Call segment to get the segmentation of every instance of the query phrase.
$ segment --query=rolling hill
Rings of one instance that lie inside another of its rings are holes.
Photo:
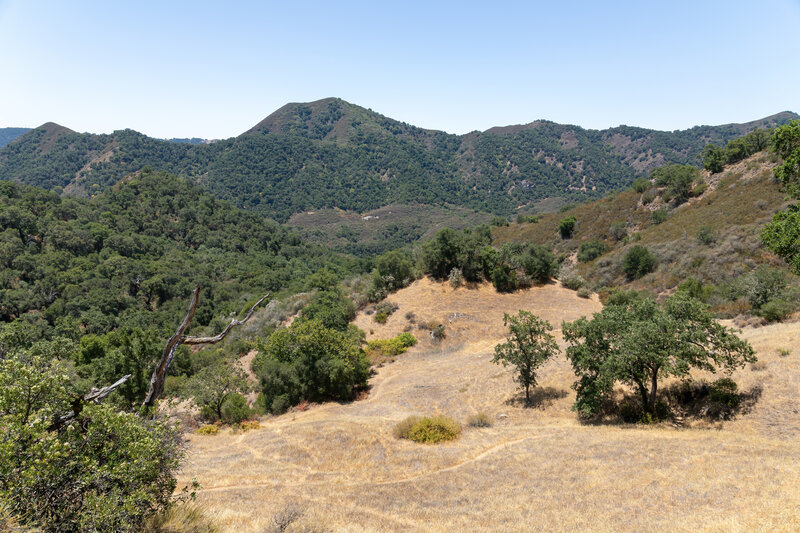
[[[0,148],[11,142],[19,137],[24,134],[30,131],[30,128],[25,128],[7,127],[5,128],[0,128]]]
[[[707,142],[722,143],[757,128],[782,124],[799,115],[785,112],[749,123],[697,127],[683,131],[665,132],[622,126],[606,130],[591,130],[544,121],[460,135],[418,128],[333,97],[314,102],[288,104],[237,137],[208,144],[174,143],[151,138],[129,129],[101,135],[81,134],[48,122],[0,149],[0,179],[10,179],[78,196],[92,196],[144,167],[165,171],[202,183],[214,196],[232,201],[240,207],[260,212],[282,222],[303,211],[333,207],[360,213],[394,204],[451,205],[500,214],[541,210],[542,201],[576,201],[596,198],[626,186],[655,167],[665,163],[698,163],[697,156]]]

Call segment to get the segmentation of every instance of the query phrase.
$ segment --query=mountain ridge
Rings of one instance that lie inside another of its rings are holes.
[[[461,135],[417,127],[337,98],[326,98],[312,102],[286,104],[238,136],[208,144],[184,144],[155,139],[129,129],[106,134],[81,134],[49,122],[23,135],[0,149],[0,179],[10,179],[80,196],[91,196],[144,167],[175,174],[202,184],[213,194],[281,221],[308,210],[331,208],[365,212],[391,204],[454,205],[497,214],[535,211],[540,201],[556,199],[562,203],[588,200],[625,187],[655,167],[666,163],[699,164],[699,153],[707,142],[722,144],[753,129],[778,125],[799,115],[783,112],[746,123],[706,126],[670,132],[623,126],[598,131],[549,121],[537,121],[524,125],[503,126]]]

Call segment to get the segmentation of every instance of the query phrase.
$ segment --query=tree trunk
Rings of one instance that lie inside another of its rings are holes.
[[[637,382],[638,387],[642,404],[643,411],[648,412],[648,394],[646,389],[643,383]]]
[[[651,413],[655,413],[655,409],[657,389],[657,378],[658,370],[657,368],[653,370],[651,381],[651,385],[649,397],[648,402],[648,411]]]
[[[529,391],[530,385],[527,383],[526,382],[525,387],[526,405],[530,405],[530,398]]]

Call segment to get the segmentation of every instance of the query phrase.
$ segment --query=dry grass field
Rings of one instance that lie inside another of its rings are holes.
[[[215,436],[190,435],[190,457],[182,475],[186,483],[194,476],[202,484],[197,500],[224,530],[239,533],[269,531],[273,517],[289,508],[303,511],[287,531],[573,531],[800,531],[800,348],[786,356],[777,349],[800,347],[800,327],[796,324],[780,324],[743,332],[758,351],[760,363],[733,375],[744,390],[760,385],[764,391],[751,411],[729,422],[692,424],[687,427],[582,424],[569,409],[574,398],[571,369],[563,354],[543,367],[534,407],[523,407],[510,371],[490,362],[493,346],[503,338],[502,314],[527,308],[555,325],[601,309],[597,299],[586,300],[555,284],[502,296],[486,285],[454,290],[448,285],[422,280],[388,298],[400,307],[383,326],[361,313],[355,322],[375,339],[394,336],[411,325],[405,315],[413,311],[416,322],[444,323],[447,339],[437,343],[424,330],[412,329],[421,342],[391,363],[377,369],[368,398],[347,404],[331,403],[262,420],[262,428],[241,434],[227,430]],[[446,414],[461,422],[477,412],[486,412],[494,422],[492,428],[465,428],[458,440],[435,446],[394,439],[391,428],[411,414]]]

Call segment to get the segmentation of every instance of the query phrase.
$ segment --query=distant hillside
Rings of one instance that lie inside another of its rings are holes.
[[[771,173],[777,161],[774,154],[761,152],[716,174],[702,173],[707,188],[703,194],[678,207],[671,207],[658,197],[645,203],[658,190],[654,185],[642,194],[631,189],[603,199],[577,206],[564,212],[544,215],[539,221],[493,228],[494,244],[499,245],[509,242],[533,242],[550,246],[565,259],[564,265],[574,265],[574,271],[585,279],[591,288],[622,287],[647,290],[657,294],[672,293],[680,283],[692,277],[708,287],[716,287],[720,298],[711,300],[720,316],[734,316],[751,310],[735,299],[742,287],[737,278],[752,272],[759,264],[777,267],[793,280],[784,262],[763,247],[759,233],[776,212],[786,207],[788,200]],[[658,264],[656,270],[634,281],[627,280],[622,268],[625,254],[635,245],[644,246],[656,256]],[[572,215],[577,221],[574,237],[562,240],[558,230],[559,220]],[[606,247],[597,257],[584,262],[578,261],[576,251],[593,243]]]
[[[17,138],[30,131],[30,128],[24,128],[9,127],[5,128],[0,128],[0,148],[11,142]]]
[[[498,214],[535,211],[544,199],[553,204],[597,198],[625,186],[654,167],[667,162],[698,164],[697,156],[707,142],[722,143],[758,127],[778,125],[798,116],[787,112],[746,124],[698,127],[682,131],[664,132],[624,126],[600,131],[542,121],[459,136],[412,126],[338,99],[328,98],[317,102],[287,104],[238,137],[207,144],[175,143],[153,139],[128,129],[108,135],[78,134],[54,124],[45,124],[0,149],[0,179],[11,179],[76,195],[89,196],[108,188],[125,176],[146,166],[196,180],[216,196],[282,221],[304,211],[335,208],[361,213],[393,204],[453,205]]]

